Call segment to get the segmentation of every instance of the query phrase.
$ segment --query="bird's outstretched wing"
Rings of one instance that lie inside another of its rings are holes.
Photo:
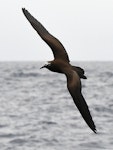
[[[74,71],[70,72],[68,70],[66,74],[67,78],[67,86],[70,93],[73,99],[75,104],[80,112],[85,121],[92,130],[96,133],[96,127],[92,119],[92,117],[89,110],[87,103],[86,103],[84,98],[81,92],[81,82],[79,78],[77,73]]]
[[[53,52],[53,54],[56,60],[57,59],[61,59],[67,62],[69,62],[69,58],[67,53],[65,49],[59,40],[57,39],[49,33],[41,23],[37,20],[24,8],[22,8],[22,10],[24,14],[32,26],[37,32],[44,41],[49,45]]]

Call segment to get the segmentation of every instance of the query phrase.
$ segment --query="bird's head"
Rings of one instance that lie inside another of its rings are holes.
[[[41,69],[45,68],[50,69],[51,67],[51,62],[46,62],[48,63],[44,63],[46,64],[39,69]]]

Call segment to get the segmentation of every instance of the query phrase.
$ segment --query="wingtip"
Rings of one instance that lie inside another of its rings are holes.
[[[22,8],[23,13],[25,10],[25,8]]]
[[[22,8],[23,13],[25,13],[27,10],[24,8]]]
[[[97,131],[95,130],[92,131],[96,134],[97,134]]]
[[[96,128],[94,129],[92,129],[95,134],[97,134],[97,132]]]
[[[95,128],[94,133],[97,134],[97,130]]]

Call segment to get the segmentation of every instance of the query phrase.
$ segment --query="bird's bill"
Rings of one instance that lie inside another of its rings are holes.
[[[47,68],[47,66],[51,64],[50,62],[45,62],[45,64],[39,69]]]
[[[45,65],[40,68],[41,69],[45,68],[45,67]]]

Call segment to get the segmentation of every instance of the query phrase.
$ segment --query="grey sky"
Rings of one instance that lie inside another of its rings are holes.
[[[24,7],[29,10],[31,14],[35,17],[46,27],[48,31],[60,40],[66,49],[68,53],[71,60],[104,60],[113,61],[113,0],[31,0],[33,1],[25,0],[17,0],[19,1],[13,0],[10,1],[6,0],[0,0],[0,43],[0,61],[5,60],[45,60],[50,60],[54,58],[50,49],[42,40],[37,34],[26,19],[22,13],[21,8]]]

